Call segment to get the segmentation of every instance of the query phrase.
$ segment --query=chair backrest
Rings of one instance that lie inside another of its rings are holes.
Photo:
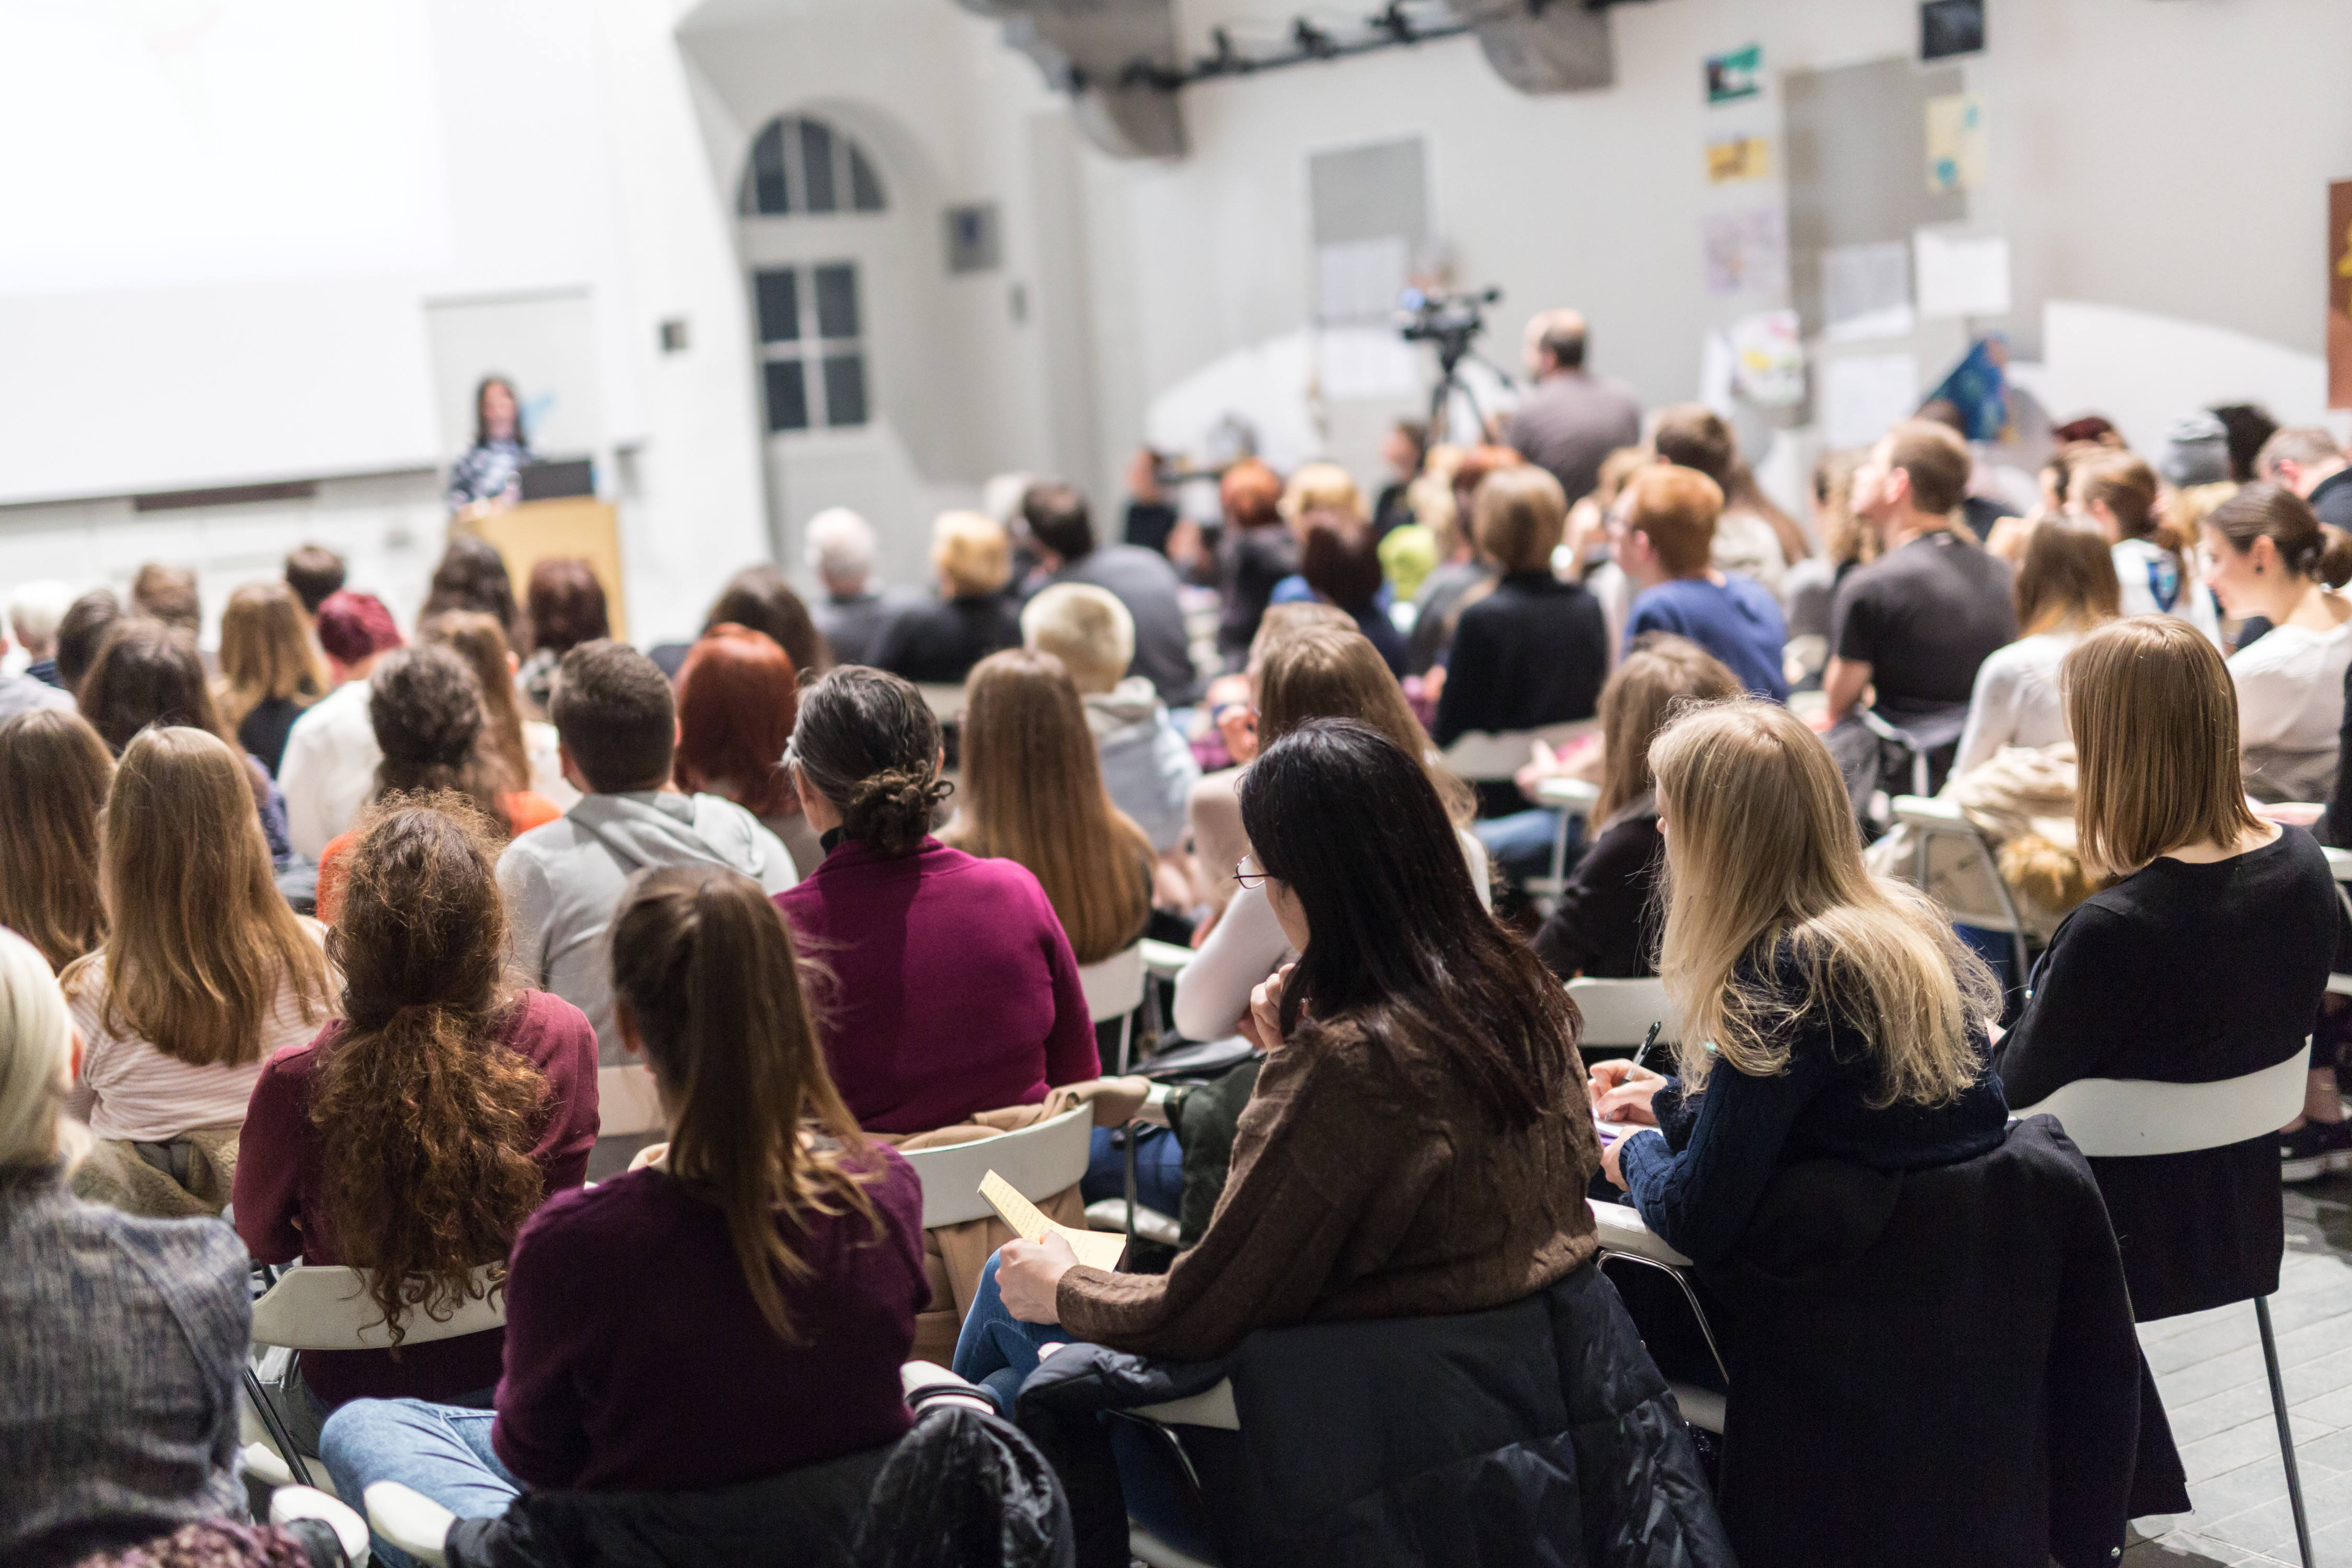
[[[1459,778],[1470,783],[1507,783],[1533,759],[1533,742],[1540,739],[1556,749],[1598,731],[1598,721],[1588,720],[1544,726],[1532,730],[1500,732],[1471,731],[1459,736],[1443,753],[1444,765]]]
[[[1145,957],[1139,942],[1097,963],[1079,967],[1079,977],[1087,1000],[1092,1020],[1097,1023],[1115,1020],[1130,1014],[1143,1004],[1146,984]]]
[[[1663,1023],[1657,1043],[1669,1046],[1679,1041],[1681,1029],[1669,1006],[1663,982],[1654,977],[1625,979],[1580,978],[1568,983],[1567,989],[1582,1016],[1583,1026],[1580,1038],[1582,1047],[1604,1048],[1636,1047],[1643,1044],[1654,1021]]]
[[[1091,1152],[1092,1105],[1083,1103],[1057,1116],[1023,1129],[960,1144],[902,1152],[919,1177],[924,1194],[923,1226],[926,1230],[992,1216],[996,1211],[978,1191],[982,1178],[992,1169],[1031,1201],[1041,1202],[1076,1184],[1087,1170]]]
[[[2001,876],[1991,842],[1954,801],[1938,797],[1897,795],[1889,803],[1894,820],[1919,837],[1919,851],[1915,857],[1910,879],[1939,901],[1948,918],[1959,923],[1998,931],[2023,934],[2023,921]]]
[[[2089,1158],[2114,1158],[2163,1155],[2224,1147],[2278,1131],[2303,1110],[2310,1044],[2307,1039],[2302,1052],[2273,1067],[2217,1082],[2187,1084],[2095,1078],[2074,1080],[2036,1105],[2014,1111],[2019,1119],[2045,1113],[2057,1118],[2071,1141]]]
[[[666,1125],[651,1070],[640,1062],[599,1068],[599,1137],[640,1135],[663,1131]]]
[[[369,1276],[361,1270],[337,1266],[302,1266],[283,1270],[275,1285],[252,1305],[252,1340],[257,1344],[320,1351],[386,1349],[393,1342],[378,1306],[369,1292]],[[491,1265],[475,1270],[475,1286],[484,1292],[467,1300],[445,1321],[416,1309],[404,1314],[404,1347],[456,1338],[502,1327],[505,1316],[504,1296],[487,1292],[493,1277]]]
[[[919,683],[917,689],[935,715],[943,721],[960,717],[966,705],[964,687],[959,683]]]
[[[1195,950],[1174,943],[1146,937],[1138,945],[1148,973],[1173,981],[1197,956]]]
[[[1597,804],[1600,795],[1600,785],[1588,780],[1564,775],[1556,775],[1540,781],[1537,787],[1538,798],[1542,805],[1564,810],[1574,814],[1588,815]]]

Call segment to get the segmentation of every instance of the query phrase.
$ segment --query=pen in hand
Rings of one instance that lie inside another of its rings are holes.
[[[1638,1070],[1643,1067],[1649,1050],[1653,1047],[1663,1028],[1663,1021],[1654,1021],[1650,1026],[1643,1041],[1632,1058],[1632,1066]]]

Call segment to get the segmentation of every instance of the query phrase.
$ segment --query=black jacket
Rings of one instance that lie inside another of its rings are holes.
[[[2179,1459],[2137,1341],[2116,1243],[2087,1163],[2050,1117],[2016,1123],[2001,1147],[1969,1161],[1905,1174],[1827,1160],[1791,1166],[1772,1180],[1734,1258],[1700,1275],[1725,1309],[1715,1322],[1731,1377],[1718,1498],[1743,1568],[2032,1568],[2112,1565],[2129,1518],[2188,1508]]]
[[[1686,1428],[1608,1280],[1588,1265],[1534,1295],[1497,1310],[1449,1317],[1323,1324],[1255,1332],[1223,1361],[1192,1366],[1154,1362],[1091,1345],[1072,1345],[1046,1359],[1019,1394],[1019,1420],[1055,1458],[1080,1517],[1082,1563],[1125,1563],[1124,1509],[1094,1413],[1176,1398],[1231,1377],[1241,1424],[1239,1462],[1225,1468],[1233,1496],[1211,1490],[1209,1527],[1229,1568],[1475,1564],[1479,1568],[1728,1568],[1733,1561]]]
[[[1444,748],[1467,731],[1506,732],[1592,718],[1608,669],[1607,631],[1601,605],[1582,585],[1559,582],[1548,571],[1513,573],[1501,579],[1488,595],[1461,609],[1431,739]]]
[[[942,1405],[925,1410],[899,1442],[738,1487],[692,1493],[524,1491],[499,1519],[459,1521],[446,1547],[450,1568],[665,1568],[722,1563],[743,1568],[1074,1568],[1069,1513],[1055,1477],[1034,1447],[1007,1423],[963,1406]]]
[[[1663,917],[1658,896],[1664,846],[1654,802],[1646,795],[1605,824],[1573,871],[1555,907],[1533,938],[1534,952],[1558,977],[1633,978],[1653,976]]]
[[[872,642],[872,665],[917,683],[950,684],[962,682],[972,666],[993,652],[1022,646],[1018,605],[1003,594],[983,594],[914,605],[898,612]]]

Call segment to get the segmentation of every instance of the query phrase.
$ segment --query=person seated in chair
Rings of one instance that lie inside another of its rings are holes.
[[[923,1297],[920,1183],[903,1157],[863,1136],[828,1078],[789,931],[758,883],[723,868],[697,864],[647,870],[632,880],[614,921],[612,990],[623,1038],[651,1065],[670,1138],[651,1163],[594,1187],[551,1197],[516,1237],[506,1283],[506,1346],[494,1413],[406,1399],[352,1401],[327,1420],[321,1451],[341,1496],[357,1500],[373,1482],[395,1479],[463,1518],[499,1518],[523,1489],[679,1493],[730,1488],[897,1441],[911,1425],[899,1379]],[[379,1561],[407,1562],[378,1540]]]

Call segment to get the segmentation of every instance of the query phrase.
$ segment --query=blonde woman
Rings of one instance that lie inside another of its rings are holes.
[[[239,743],[275,776],[294,721],[329,689],[329,681],[313,647],[299,599],[282,580],[246,584],[232,594],[223,612],[215,700],[222,721],[235,733]]]
[[[168,1215],[218,1212],[230,1197],[237,1135],[262,1065],[279,1049],[309,1042],[331,1013],[331,976],[319,924],[293,914],[277,890],[241,760],[215,734],[174,726],[142,731],[118,761],[106,808],[103,880],[111,925],[102,947],[69,966],[60,977],[85,1047],[71,1105],[100,1142],[78,1180],[78,1190],[138,1211]]]
[[[1659,972],[1683,1027],[1673,1079],[1621,1061],[1596,1064],[1592,1082],[1598,1115],[1640,1128],[1606,1146],[1602,1168],[1663,1238],[1703,1263],[1727,1259],[1743,1235],[1769,1179],[1796,1161],[1831,1158],[1891,1173],[1956,1163],[2001,1144],[2008,1110],[1987,1064],[1987,1026],[2001,1011],[1999,984],[1920,892],[1867,872],[1850,800],[1832,755],[1805,723],[1778,705],[1742,700],[1697,709],[1669,725],[1650,748],[1669,872]]]
[[[934,523],[932,562],[938,575],[939,599],[901,611],[882,631],[874,647],[872,665],[913,682],[937,684],[960,683],[982,658],[1021,643],[1018,607],[1003,593],[1011,575],[1011,544],[1004,528],[982,513],[951,510],[940,515]]]

